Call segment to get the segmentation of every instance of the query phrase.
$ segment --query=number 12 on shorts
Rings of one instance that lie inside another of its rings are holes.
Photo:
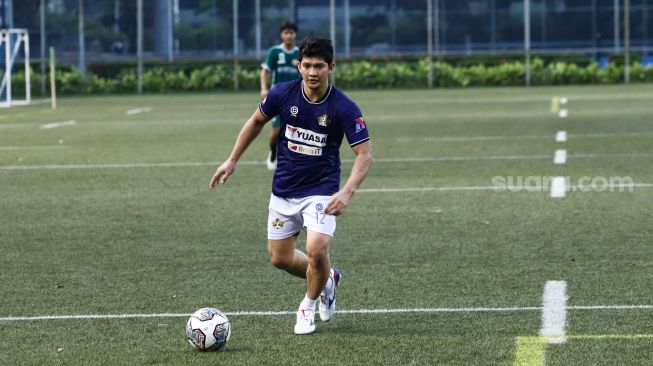
[[[316,224],[325,224],[324,222],[325,214],[321,212],[317,212],[315,213],[316,219]]]

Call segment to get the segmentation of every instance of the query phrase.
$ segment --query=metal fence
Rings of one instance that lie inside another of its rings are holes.
[[[261,58],[269,46],[279,43],[278,26],[283,20],[294,20],[299,26],[299,38],[309,35],[327,36],[334,40],[338,57],[368,57],[374,55],[424,55],[431,52],[436,55],[524,54],[582,54],[597,57],[622,53],[627,43],[632,51],[647,55],[651,48],[649,37],[653,31],[653,7],[648,0],[319,0],[0,0],[1,27],[17,27],[30,29],[33,59],[45,61],[46,47],[54,46],[59,60],[75,65],[83,72],[87,64],[119,60],[156,59],[167,61],[205,59]]]
[[[432,46],[435,53],[467,55],[483,53],[497,54],[520,51],[524,48],[524,14],[525,0],[402,0],[320,0],[143,0],[144,53],[146,57],[168,60],[196,58],[220,59],[232,57],[236,49],[241,56],[261,57],[267,48],[278,42],[278,26],[285,19],[295,20],[300,28],[299,37],[310,35],[332,36],[329,8],[333,7],[337,53],[342,56],[364,56],[374,54],[424,54],[427,50],[427,6],[432,2]],[[83,52],[86,62],[119,59],[133,59],[137,52],[137,0],[0,0],[3,27],[29,28],[36,59],[40,57],[41,32],[45,44],[56,48],[61,59],[81,65],[79,58]],[[534,52],[600,53],[621,52],[624,29],[624,0],[530,0],[531,44]],[[645,53],[650,51],[650,36],[653,32],[653,7],[648,0],[630,0],[631,42],[632,49]]]

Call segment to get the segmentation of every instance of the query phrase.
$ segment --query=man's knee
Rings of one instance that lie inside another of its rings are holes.
[[[275,267],[282,269],[286,269],[292,264],[293,256],[293,251],[289,252],[277,250],[270,249],[268,252],[270,259],[271,264]]]
[[[328,235],[313,232],[309,232],[307,244],[307,254],[310,266],[320,267],[325,264],[328,264],[329,258],[329,244],[331,239]]]
[[[270,260],[271,264],[276,267],[282,269],[287,269],[292,265],[294,257],[294,250],[295,252],[294,244],[296,240],[297,236],[295,236],[290,238],[279,241],[272,241],[272,240],[268,242],[268,253]]]
[[[314,248],[307,250],[307,254],[310,265],[314,267],[320,267],[324,264],[329,261],[328,246],[323,246],[325,247]]]
[[[270,251],[269,254],[271,264],[275,267],[280,268],[282,269],[287,267],[288,266],[290,262],[287,258],[287,256],[281,255],[281,254]]]

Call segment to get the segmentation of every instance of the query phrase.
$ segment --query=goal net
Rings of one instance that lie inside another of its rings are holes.
[[[0,32],[0,69],[2,78],[0,85],[0,107],[10,107],[14,105],[25,105],[30,103],[31,99],[30,70],[29,41],[29,37],[27,29],[2,29]],[[15,68],[17,61],[23,63],[24,69],[21,80],[17,76]],[[24,99],[18,99],[14,92],[17,88],[24,92]]]

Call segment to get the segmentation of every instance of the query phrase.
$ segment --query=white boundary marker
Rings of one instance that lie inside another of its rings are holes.
[[[567,298],[565,281],[547,281],[544,288],[542,312],[542,326],[540,330],[540,336],[546,337],[548,343],[557,344],[566,342],[566,306]]]
[[[143,107],[141,108],[137,108],[131,109],[126,111],[125,114],[129,116],[134,115],[145,113],[152,111],[152,108],[150,107]]]
[[[569,114],[568,110],[566,109],[561,109],[559,112],[559,117],[562,118],[567,118]]]
[[[404,314],[427,313],[504,313],[527,312],[542,311],[545,307],[537,306],[529,306],[525,307],[481,307],[459,308],[401,308],[369,309],[347,310],[338,310],[337,313],[342,314],[363,315],[368,314],[372,315],[377,314]],[[146,318],[176,318],[187,317],[191,313],[125,313],[123,314],[87,314],[65,315],[23,316],[10,316],[0,317],[0,322],[54,320],[74,320],[97,319],[123,319]],[[653,305],[580,305],[565,307],[568,310],[653,310]],[[226,315],[235,317],[244,316],[265,316],[269,317],[278,316],[287,316],[296,314],[296,310],[291,311],[242,311],[226,312]]]
[[[555,140],[557,142],[566,142],[567,140],[567,132],[565,131],[559,131],[556,133]]]
[[[553,159],[554,164],[559,165],[563,165],[566,163],[567,159],[567,151],[564,149],[557,149],[555,152],[554,157],[554,161]]]
[[[565,177],[557,176],[559,177],[555,177],[551,180],[550,197],[553,198],[561,198],[565,197],[566,191],[566,186]]]
[[[74,120],[67,120],[69,121],[58,122],[41,125],[41,129],[49,129],[61,127],[76,125],[78,123]]]

